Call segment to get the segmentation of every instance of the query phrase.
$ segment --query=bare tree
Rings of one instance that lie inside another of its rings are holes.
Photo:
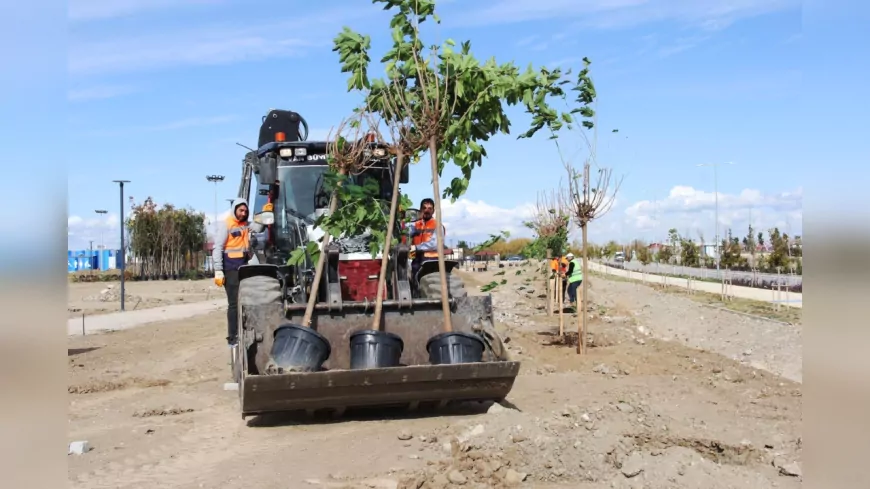
[[[612,176],[612,168],[599,168],[595,171],[596,177],[592,178],[591,158],[585,160],[583,169],[579,171],[566,162],[564,166],[569,177],[566,201],[570,203],[570,209],[574,220],[581,230],[583,270],[582,299],[578,308],[579,321],[577,353],[586,352],[586,342],[584,336],[587,329],[588,314],[587,310],[588,288],[588,227],[589,223],[604,216],[612,207],[621,184],[622,178],[614,182]]]
[[[377,139],[387,147],[389,153],[395,157],[395,165],[393,177],[393,187],[386,233],[383,249],[372,329],[379,331],[382,325],[382,314],[385,284],[393,232],[395,225],[398,210],[400,175],[406,163],[423,149],[427,147],[428,141],[415,130],[414,123],[410,116],[413,112],[405,91],[394,82],[383,89],[376,97],[381,102],[378,106],[387,130],[386,138],[379,128],[380,124],[369,124],[377,132]]]
[[[335,129],[331,129],[327,139],[327,145],[326,150],[330,167],[342,178],[362,172],[370,166],[370,160],[366,154],[366,136],[370,131],[366,123],[371,122],[365,109],[360,109],[353,118],[343,120]],[[302,322],[302,326],[310,326],[311,317],[317,300],[317,292],[322,276],[326,255],[326,249],[331,238],[330,232],[324,227],[324,234],[321,239],[320,250],[315,268],[315,274]],[[332,189],[328,212],[332,216],[336,211],[340,200],[338,193],[342,182],[338,181],[338,186]]]

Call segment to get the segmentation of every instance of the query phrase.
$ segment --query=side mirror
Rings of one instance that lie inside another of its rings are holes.
[[[401,184],[405,184],[409,183],[409,170],[410,166],[407,161],[401,170],[399,183],[400,182]]]
[[[255,215],[253,220],[257,223],[265,225],[273,225],[275,221],[274,212],[262,212]]]
[[[408,208],[404,210],[405,215],[404,216],[404,222],[413,222],[419,219],[419,209]]]
[[[258,166],[258,183],[261,185],[272,185],[276,183],[277,179],[277,172],[278,162],[274,155],[269,155],[264,158],[259,159]]]

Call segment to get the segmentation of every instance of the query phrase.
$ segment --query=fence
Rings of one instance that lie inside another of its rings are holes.
[[[739,281],[743,283],[751,284],[750,286],[760,287],[766,284],[774,284],[778,283],[788,287],[802,286],[802,276],[788,273],[778,274],[755,272],[709,269],[657,263],[651,263],[646,265],[634,260],[630,262],[617,263],[609,261],[603,262],[608,266],[634,271],[660,275],[682,276],[708,280],[721,281],[726,278]]]
[[[787,289],[766,289],[733,285],[729,279],[719,283],[705,282],[692,279],[670,277],[666,275],[659,275],[648,272],[644,273],[615,268],[599,263],[589,263],[590,270],[612,276],[621,277],[641,282],[682,288],[691,291],[699,291],[721,295],[724,300],[735,297],[773,303],[777,309],[782,306],[802,308],[802,293],[796,292],[791,292]]]

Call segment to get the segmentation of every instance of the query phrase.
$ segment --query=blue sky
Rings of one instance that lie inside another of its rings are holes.
[[[444,23],[427,31],[427,42],[470,39],[479,58],[577,68],[583,56],[590,57],[599,94],[599,162],[624,178],[614,209],[590,229],[590,239],[661,239],[670,227],[710,240],[714,233],[713,170],[699,163],[721,163],[718,177],[720,222],[742,236],[751,217],[757,229],[775,226],[800,235],[805,168],[813,162],[795,136],[804,132],[806,105],[802,97],[805,63],[801,3],[791,0],[490,0],[437,2]],[[71,0],[69,14],[67,99],[68,245],[78,249],[103,235],[107,246],[117,243],[118,177],[132,181],[124,190],[138,201],[148,197],[213,214],[214,187],[204,176],[217,173],[228,177],[218,188],[220,209],[236,193],[243,151],[234,142],[255,146],[261,116],[271,107],[298,110],[321,138],[354,107],[361,96],[346,92],[346,79],[331,48],[334,35],[344,26],[372,35],[374,58],[387,49],[389,14],[367,1]],[[525,233],[520,223],[534,205],[538,192],[556,187],[565,174],[554,144],[542,136],[530,141],[515,139],[529,121],[519,110],[511,110],[514,134],[495,138],[486,146],[491,157],[475,172],[469,192],[459,202],[444,206],[449,238],[477,240],[502,228]],[[415,202],[431,194],[428,167],[417,165],[405,190]],[[99,207],[113,213],[103,221],[93,211]],[[448,169],[442,180],[447,184],[455,172]],[[579,139],[562,143],[578,149]]]

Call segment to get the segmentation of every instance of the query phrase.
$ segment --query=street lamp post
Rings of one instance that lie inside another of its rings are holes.
[[[125,250],[124,227],[124,183],[128,183],[131,181],[125,180],[113,180],[113,182],[119,184],[120,196],[120,249],[118,257],[120,261],[120,310],[125,312]]]
[[[217,217],[218,213],[217,198],[217,184],[226,178],[222,175],[207,175],[206,177],[208,181],[215,184],[214,197],[214,204],[213,227],[213,234],[216,241],[217,227]]]
[[[716,265],[717,273],[720,269],[720,256],[719,217],[718,194],[718,174],[717,170],[719,163],[704,163],[696,165],[700,167],[712,166],[714,174],[714,190],[715,212],[715,239],[714,246],[716,257]],[[726,162],[725,164],[731,165],[735,164],[732,162]]]
[[[101,225],[100,245],[100,249],[103,250],[105,249],[104,244],[104,231]],[[101,216],[105,216],[108,212],[107,210],[99,209],[94,212]]]

